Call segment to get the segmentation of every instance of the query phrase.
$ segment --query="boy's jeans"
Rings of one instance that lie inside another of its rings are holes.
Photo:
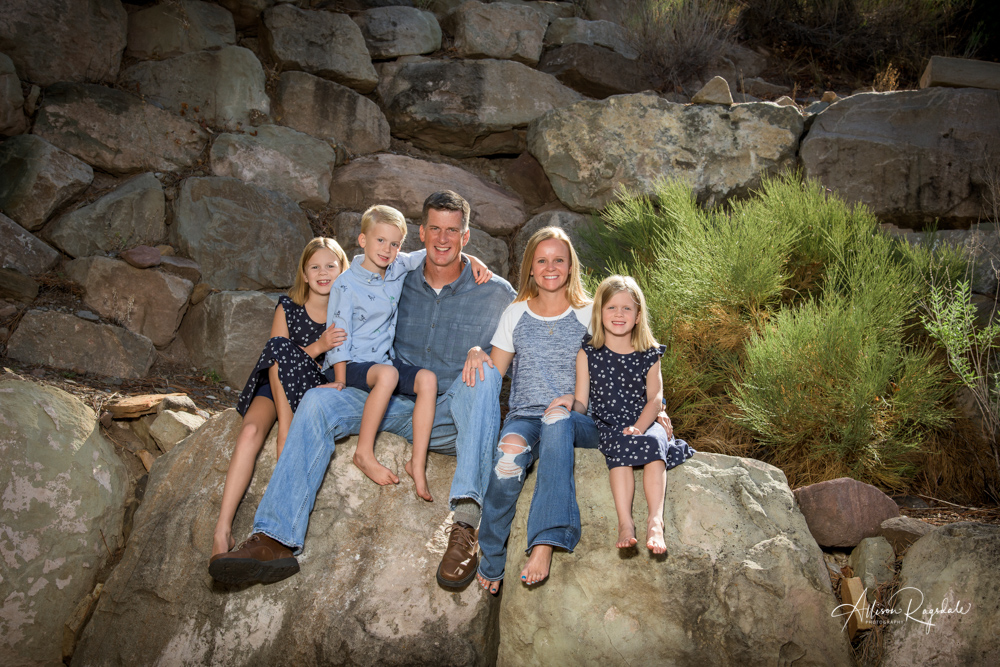
[[[527,522],[528,551],[537,544],[546,544],[572,551],[578,543],[581,532],[580,516],[575,494],[574,467],[575,460],[574,447],[597,448],[599,432],[590,417],[574,411],[566,418],[546,422],[541,418],[507,418],[499,442],[508,434],[520,435],[527,444],[526,449],[512,457],[497,448],[494,454],[494,474],[490,478],[484,502],[479,534],[479,542],[482,553],[478,571],[486,579],[495,581],[503,578],[506,556],[506,545],[518,498],[524,484],[526,471],[537,460],[537,476]]]
[[[284,447],[255,516],[253,532],[261,532],[291,548],[296,555],[301,552],[311,511],[335,449],[336,440],[359,432],[362,413],[367,393],[354,389],[315,388],[306,392],[293,419]],[[450,494],[451,509],[459,498],[471,498],[481,505],[492,469],[494,447],[500,423],[499,397],[502,377],[495,369],[484,366],[485,379],[468,388],[459,376],[446,393],[438,397],[430,445],[430,451],[457,456],[457,464]],[[392,396],[379,431],[389,431],[412,441],[412,402],[399,396]]]

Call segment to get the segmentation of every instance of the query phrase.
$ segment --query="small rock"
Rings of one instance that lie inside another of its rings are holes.
[[[820,101],[826,103],[831,104],[835,102],[839,99],[837,94],[833,91],[824,91]]]
[[[157,248],[145,245],[141,245],[130,249],[120,254],[120,257],[134,267],[141,269],[149,268],[160,264],[161,260],[161,256],[160,252]]]
[[[5,304],[0,307],[0,319],[4,319],[13,315],[17,312],[17,307],[11,304]]]
[[[37,368],[37,369],[32,370],[31,375],[35,377],[44,377],[45,375],[45,370],[41,368]]]
[[[692,103],[697,104],[708,104],[729,105],[733,105],[733,98],[727,81],[719,75],[712,79],[700,90],[692,97]]]
[[[103,427],[107,429],[111,428],[113,423],[113,419],[112,414],[108,411],[103,411],[100,417],[100,421]]]
[[[167,410],[178,412],[186,412],[192,414],[197,414],[197,408],[192,399],[185,394],[175,394],[164,395],[162,400],[156,407],[156,413],[160,414]]]
[[[830,104],[822,101],[814,101],[805,108],[804,111],[805,114],[816,114],[821,112],[830,106]]]
[[[181,412],[169,410],[162,411],[150,427],[150,434],[163,452],[168,452],[178,443],[199,428],[206,421],[199,416]]]
[[[782,96],[774,102],[780,106],[797,106],[796,102],[791,98],[787,96]]]
[[[193,260],[186,258],[174,256],[162,257],[159,266],[161,270],[174,274],[189,281],[193,284],[199,284],[201,279],[201,272],[199,264]]]
[[[0,297],[23,302],[29,302],[34,300],[38,293],[38,284],[30,277],[23,274],[19,271],[9,268],[4,268],[0,270]]]
[[[899,510],[895,503],[876,487],[845,477],[809,485],[795,490],[795,496],[813,536],[821,546],[836,547],[855,547],[863,538],[879,536],[881,523],[887,519],[899,516]]]
[[[199,304],[214,290],[208,283],[198,283],[193,290],[190,299],[192,306]]]
[[[88,310],[76,311],[75,315],[79,318],[94,322],[96,322],[100,320],[99,316]]]
[[[891,545],[897,555],[901,554],[924,535],[934,530],[935,526],[909,516],[899,516],[882,521],[880,528],[880,533]]]
[[[228,393],[232,391],[231,387],[229,386],[225,386],[224,389],[224,391]]]
[[[160,412],[159,406],[166,400],[186,398],[186,394],[175,393],[166,395],[152,394],[125,397],[114,401],[105,406],[115,419],[134,419],[142,416]]]
[[[160,252],[161,257],[167,257],[174,256],[176,252],[172,246],[165,244],[161,244],[154,247]]]
[[[25,111],[29,116],[34,114],[38,107],[38,101],[42,92],[38,85],[31,85],[31,87],[28,95],[25,99],[24,107]]]
[[[138,452],[137,454],[147,472],[149,472],[152,466],[155,461],[155,457],[147,450],[143,449]]]
[[[5,339],[9,336],[10,332],[8,328],[6,327],[0,327],[0,339]]]
[[[892,545],[882,536],[862,539],[852,552],[849,559],[849,563],[856,577],[860,578],[866,591],[869,602],[873,602],[876,598],[876,591],[880,585],[891,582],[894,575],[895,554]]]
[[[788,86],[771,83],[759,78],[754,77],[745,80],[743,87],[745,92],[758,97],[765,97],[772,98],[784,95],[792,91]]]

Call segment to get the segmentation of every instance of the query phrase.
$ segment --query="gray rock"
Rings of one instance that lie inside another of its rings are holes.
[[[569,44],[582,44],[602,47],[612,50],[627,59],[634,60],[638,58],[639,54],[629,42],[628,32],[619,24],[607,20],[590,21],[575,17],[554,19],[549,26],[545,35],[544,40],[546,46],[561,46]]]
[[[172,243],[185,255],[198,262],[205,282],[218,289],[286,288],[292,285],[302,249],[313,235],[306,216],[294,201],[284,195],[232,178],[187,178],[182,184],[174,204],[174,221],[170,231]]]
[[[967,88],[976,88],[1000,90],[1000,64],[992,62],[941,56],[931,56],[920,80],[920,89],[933,86]]]
[[[100,322],[100,317],[90,311],[86,310],[76,311],[75,315],[80,318],[88,321],[95,322]]]
[[[499,60],[396,62],[382,67],[378,94],[394,136],[411,141],[419,147],[458,157],[523,152],[525,144],[525,126],[548,111],[569,105],[581,99],[578,93],[563,85],[554,77],[516,62]]]
[[[751,77],[744,80],[743,85],[743,91],[755,96],[765,98],[776,98],[788,94],[793,90],[789,87],[784,85],[771,83],[756,77]]]
[[[579,3],[572,1],[530,0],[488,0],[491,2],[499,2],[532,9],[541,12],[547,16],[551,22],[557,19],[575,17],[580,7]],[[458,5],[462,4],[463,0],[458,0],[453,4]],[[590,3],[594,0],[588,0]]]
[[[389,124],[378,105],[348,87],[302,72],[285,72],[281,76],[277,91],[276,104],[276,118],[279,123],[322,140],[336,140],[355,156],[388,150],[391,138]]]
[[[189,281],[194,285],[201,283],[201,269],[197,262],[186,258],[175,256],[161,256],[159,267],[164,271],[176,275]]]
[[[226,8],[232,13],[236,28],[240,30],[256,30],[261,13],[275,4],[275,0],[219,0],[219,4]]]
[[[692,97],[691,101],[695,104],[712,104],[730,106],[733,104],[733,98],[728,84],[726,80],[719,76],[712,78],[712,79]]]
[[[242,387],[245,383],[270,335],[270,327],[277,301],[277,295],[268,295],[258,292],[230,292],[213,293],[192,308],[182,324],[179,334],[190,353],[192,363],[198,368],[214,370],[226,383]]]
[[[548,584],[528,588],[515,580],[525,561],[526,519],[536,476],[528,473],[512,526],[500,616],[501,638],[498,666],[560,664],[770,664],[853,665],[847,636],[831,613],[837,605],[821,553],[800,514],[781,471],[760,461],[701,453],[668,473],[664,530],[669,557],[652,558],[644,548],[630,555],[615,548],[617,521],[603,456],[595,450],[577,450],[575,472],[577,498],[583,528],[581,541],[573,554],[555,553]],[[639,545],[645,544],[644,501],[636,500]],[[636,489],[641,488],[641,473],[637,473]]]
[[[162,259],[160,252],[157,248],[146,245],[140,245],[120,253],[119,257],[130,265],[138,269],[142,269],[151,268],[159,265]]]
[[[785,96],[780,97],[774,102],[779,106],[797,106],[797,103],[791,97]]]
[[[0,53],[0,137],[17,135],[26,131],[28,126],[24,113],[24,101],[20,81],[17,75],[13,62],[7,55]]]
[[[515,5],[503,2],[484,4],[475,0],[468,0],[449,14],[446,24],[455,39],[453,45],[458,56],[466,58],[484,58],[511,59],[532,66],[538,62],[543,46],[543,42],[549,21],[548,16],[542,12],[526,5]]]
[[[158,411],[158,415],[150,427],[150,434],[162,452],[168,452],[184,439],[194,432],[204,424],[206,420],[200,416],[184,412],[169,410]]]
[[[814,101],[807,106],[803,111],[804,114],[813,115],[820,113],[829,107],[830,103],[825,102],[821,101]]]
[[[335,171],[331,188],[330,205],[337,208],[356,211],[365,209],[374,201],[395,207],[412,220],[421,220],[423,200],[433,192],[451,188],[469,201],[471,208],[470,225],[494,235],[509,234],[522,225],[526,218],[522,203],[514,196],[460,168],[398,155],[383,154],[357,159]]]
[[[0,145],[0,211],[30,231],[39,230],[54,212],[84,192],[93,180],[92,167],[35,135],[19,135],[8,139]]]
[[[896,555],[901,555],[915,542],[928,533],[934,530],[936,526],[908,516],[900,516],[887,519],[881,523],[880,533],[891,545]]]
[[[124,91],[91,84],[69,84],[60,83],[49,87],[32,131],[55,145],[103,171],[118,175],[131,174],[147,171],[177,172],[195,165],[208,141],[208,134],[196,123],[177,116]]]
[[[412,7],[392,6],[371,8],[353,17],[360,28],[371,58],[376,59],[389,59],[409,55],[416,55],[434,52],[441,48],[442,32],[437,20],[433,13]]]
[[[7,356],[24,363],[45,365],[76,372],[126,378],[139,378],[145,375],[155,359],[156,351],[151,341],[146,337],[116,326],[95,324],[71,315],[48,311],[31,310],[27,312],[8,341]]]
[[[962,249],[969,261],[971,270],[970,283],[972,291],[980,294],[993,295],[1000,293],[1000,285],[997,272],[1000,268],[1000,233],[997,223],[974,224],[968,229],[942,230],[931,233],[927,232],[916,232],[906,229],[900,229],[890,224],[883,224],[883,228],[892,235],[912,245],[925,245],[931,242],[935,244],[945,243]]]
[[[174,2],[161,4],[132,13],[128,18],[128,38],[126,55],[141,60],[159,60],[205,49],[220,48],[237,43],[233,15],[223,7],[198,0],[178,0]]]
[[[166,395],[156,406],[155,410],[158,415],[167,410],[175,412],[182,412],[194,415],[201,416],[197,407],[193,400],[188,395]],[[207,419],[203,417],[203,421]]]
[[[105,257],[88,257],[68,262],[65,273],[73,280],[83,286],[86,292],[83,302],[103,317],[116,322],[130,331],[143,335],[158,347],[164,347],[172,341],[186,311],[193,286],[191,282],[170,273],[135,268],[122,261]]]
[[[852,551],[849,560],[849,564],[853,571],[855,576],[860,578],[867,593],[868,602],[874,602],[876,598],[876,592],[879,586],[890,583],[895,575],[894,567],[896,556],[892,546],[883,536],[862,539]]]
[[[623,185],[638,193],[650,192],[660,178],[683,178],[691,184],[700,202],[710,206],[756,187],[762,177],[794,166],[804,119],[797,110],[764,103],[740,105],[732,107],[675,104],[651,95],[638,94],[612,97],[602,101],[587,101],[549,112],[531,124],[528,133],[528,149],[541,164],[560,200],[570,209],[583,212],[603,208]]]
[[[150,172],[130,180],[93,203],[56,218],[43,232],[44,237],[51,243],[72,257],[81,257],[120,251],[138,244],[152,245],[163,240],[167,233],[165,218],[165,201],[162,185]]]
[[[126,45],[126,12],[119,0],[47,0],[41,3],[34,0],[5,0],[3,10],[0,14],[0,51],[9,55],[23,79],[44,86],[60,81],[81,81],[113,83],[118,75],[122,54]]]
[[[985,177],[991,165],[1000,164],[1000,135],[994,110],[1000,106],[1000,92],[972,89],[929,88],[925,90],[858,94],[841,100],[817,115],[799,151],[806,177],[817,179],[851,203],[865,203],[882,221],[916,227],[939,218],[942,226],[979,221],[987,204]]]
[[[44,242],[3,214],[0,214],[0,268],[12,268],[26,275],[36,275],[44,273],[55,266],[60,258],[59,253]]]
[[[32,302],[37,296],[39,288],[37,283],[30,277],[13,268],[0,268],[0,298],[23,302]]]
[[[863,538],[879,536],[881,523],[886,519],[899,516],[899,511],[894,501],[874,486],[846,477],[813,484],[795,489],[795,495],[812,535],[820,545],[831,547],[855,547]]]
[[[900,573],[900,588],[892,606],[897,612],[889,617],[896,622],[889,625],[883,664],[889,667],[899,667],[917,664],[942,667],[950,665],[992,665],[1000,662],[1000,635],[996,631],[997,591],[1000,587],[1000,573],[996,567],[1000,553],[1000,526],[975,523],[955,523],[937,529],[918,540],[908,551]]]
[[[7,665],[62,665],[64,631],[78,603],[91,592],[110,552],[122,544],[122,521],[129,484],[127,472],[110,442],[102,437],[95,413],[81,401],[56,388],[18,379],[0,379],[0,423],[4,424],[3,443],[0,447],[0,488],[4,497],[2,546],[4,557],[3,577],[0,581],[0,596],[4,601],[4,612],[0,617],[0,660]]]
[[[307,209],[320,210],[327,204],[332,173],[337,161],[334,149],[324,141],[286,127],[264,124],[248,134],[220,134],[212,145],[210,156],[212,172],[215,176],[234,177],[261,187],[283,193]]]
[[[463,250],[468,254],[474,255],[483,261],[498,276],[506,278],[509,273],[510,266],[509,261],[509,248],[505,241],[494,238],[482,230],[470,228],[470,240]]]
[[[348,15],[333,12],[304,10],[284,3],[264,12],[263,17],[262,43],[281,70],[300,70],[326,78],[350,87],[362,93],[368,93],[375,89],[378,79],[360,29]]]
[[[526,152],[513,159],[499,159],[503,184],[523,199],[527,208],[534,209],[556,201],[557,197],[542,167],[533,156]]]
[[[603,98],[613,95],[640,92],[653,87],[650,75],[643,63],[625,57],[600,46],[573,43],[547,51],[543,56],[538,66],[540,71],[552,74],[564,84],[585,95],[596,98]]]
[[[131,92],[135,92],[173,112],[215,127],[230,129],[249,126],[267,118],[270,110],[270,103],[265,91],[265,79],[263,67],[250,50],[241,47],[229,46],[216,51],[199,51],[160,61],[147,61],[138,63],[125,70],[121,76],[121,84]]]
[[[456,593],[439,587],[433,577],[443,535],[435,532],[448,510],[441,502],[427,503],[416,498],[408,476],[398,486],[380,487],[371,483],[351,462],[352,439],[339,446],[313,510],[299,574],[273,585],[221,589],[213,585],[206,569],[226,468],[242,421],[235,410],[227,410],[156,462],[124,558],[111,577],[73,658],[83,664],[128,665],[175,659],[186,664],[307,664],[321,654],[323,662],[374,665],[426,664],[448,666],[493,664],[496,655],[498,602],[473,585]],[[274,435],[262,452],[235,521],[237,540],[249,532],[252,517],[274,467]],[[438,497],[446,497],[456,459],[431,453],[428,464],[429,486]],[[377,442],[380,460],[399,471],[409,455],[409,444],[397,437],[384,433]],[[122,633],[122,617],[141,623],[143,633]],[[379,525],[379,537],[361,538]]]
[[[529,239],[535,232],[544,227],[553,226],[563,229],[571,239],[578,254],[585,254],[587,245],[579,232],[592,224],[590,216],[563,210],[549,210],[536,215],[527,221],[514,238],[513,244],[514,268],[515,275],[519,275],[522,260]]]

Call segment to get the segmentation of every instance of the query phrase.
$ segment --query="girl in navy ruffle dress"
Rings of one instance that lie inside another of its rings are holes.
[[[237,409],[244,419],[233,453],[224,488],[220,514],[213,538],[213,555],[229,551],[235,544],[231,534],[234,515],[251,479],[256,459],[273,424],[278,421],[277,455],[280,456],[293,414],[306,391],[325,382],[319,368],[327,351],[341,344],[345,337],[344,330],[325,326],[329,296],[334,281],[349,264],[346,254],[334,239],[313,238],[302,252],[294,285],[285,296],[281,296],[273,319],[270,337],[238,400]]]
[[[668,430],[655,421],[661,409],[663,392],[660,359],[665,349],[654,341],[648,322],[644,296],[634,280],[626,276],[612,276],[602,281],[595,296],[591,325],[594,335],[581,349],[577,360],[576,409],[588,410],[597,425],[600,435],[600,449],[606,458],[618,520],[617,548],[631,548],[637,543],[631,509],[634,493],[633,467],[643,466],[643,487],[649,509],[645,545],[654,554],[666,553],[662,519],[666,484],[666,471],[681,464],[696,453],[687,443],[673,437],[671,426]]]

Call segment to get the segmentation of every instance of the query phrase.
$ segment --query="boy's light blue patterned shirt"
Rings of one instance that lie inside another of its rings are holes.
[[[399,299],[407,273],[422,265],[427,250],[420,250],[412,253],[399,252],[396,258],[386,269],[384,277],[363,267],[364,255],[355,256],[348,270],[338,276],[330,293],[326,323],[327,327],[335,323],[347,332],[347,338],[343,344],[328,351],[323,367],[324,372],[336,363],[345,361],[362,362],[370,361],[382,364],[390,364],[393,357],[392,346],[395,334]]]

